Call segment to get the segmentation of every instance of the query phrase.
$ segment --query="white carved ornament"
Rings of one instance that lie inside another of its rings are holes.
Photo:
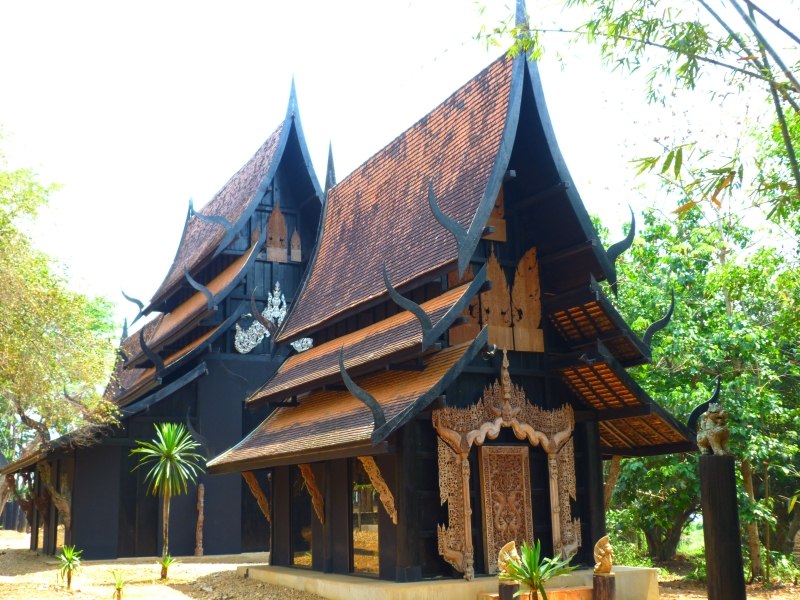
[[[237,351],[243,354],[252,351],[265,337],[269,337],[270,333],[266,329],[259,321],[253,320],[252,324],[246,329],[242,328],[238,322],[235,326],[235,334],[234,345]],[[274,286],[274,290],[268,294],[267,304],[261,314],[266,319],[278,326],[282,323],[286,315],[287,309],[285,298],[280,288],[280,283],[276,282]],[[243,317],[245,318],[253,316],[248,314]]]

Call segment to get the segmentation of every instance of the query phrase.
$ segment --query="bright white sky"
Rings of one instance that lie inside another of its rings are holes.
[[[66,265],[75,288],[119,301],[118,316],[133,316],[137,310],[121,297],[120,289],[147,302],[165,275],[174,257],[190,197],[200,208],[253,153],[283,118],[294,73],[303,125],[317,175],[324,178],[328,144],[331,140],[339,180],[449,95],[502,52],[472,39],[483,23],[492,26],[511,12],[513,0],[490,0],[483,15],[473,0],[308,0],[304,2],[184,1],[28,1],[0,2],[0,55],[2,62],[0,121],[7,138],[2,145],[12,166],[33,166],[44,180],[63,184],[34,232],[40,247]],[[666,113],[643,109],[643,91],[635,78],[612,75],[600,67],[595,49],[567,50],[552,41],[540,67],[555,131],[575,181],[590,212],[600,215],[618,237],[630,203],[637,209],[645,202],[632,190],[630,159],[652,152],[653,125]],[[558,2],[528,0],[529,9],[545,10]],[[679,114],[677,123],[665,128],[686,128]]]

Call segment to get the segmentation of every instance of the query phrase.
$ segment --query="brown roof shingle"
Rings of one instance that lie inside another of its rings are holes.
[[[415,316],[408,311],[403,311],[388,318],[290,357],[283,363],[273,377],[247,400],[248,405],[298,394],[333,380],[340,381],[338,360],[340,348],[344,348],[345,366],[350,371],[419,347],[422,340],[421,326]],[[463,285],[446,292],[436,298],[421,305],[435,326],[439,320],[466,292],[469,286]]]
[[[435,109],[357,169],[328,193],[320,243],[309,274],[278,336],[277,341],[293,339],[371,300],[387,294],[380,269],[384,260],[392,284],[399,286],[441,270],[457,261],[457,249],[453,238],[433,216],[427,201],[428,181],[432,183],[441,210],[467,229],[484,197],[491,192],[488,187],[503,142],[512,94],[512,61],[503,57],[494,62]]]
[[[199,212],[207,216],[222,216],[235,227],[254,202],[258,201],[257,194],[277,155],[286,121],[274,131],[254,155]],[[151,299],[149,308],[152,308],[167,297],[184,278],[184,269],[191,273],[205,259],[215,251],[225,235],[225,230],[221,225],[201,220],[196,216],[192,216],[186,223],[175,258],[166,277]]]
[[[370,444],[373,427],[373,417],[369,408],[347,391],[322,391],[309,394],[297,407],[277,409],[248,436],[238,444],[208,463],[211,473],[268,466],[282,457],[297,456],[297,462],[303,462],[302,454],[337,447]],[[359,380],[357,384],[370,393],[381,406],[388,422],[433,387],[446,372],[467,352],[469,344],[446,348],[424,360],[425,370],[418,372],[387,371],[374,374]]]

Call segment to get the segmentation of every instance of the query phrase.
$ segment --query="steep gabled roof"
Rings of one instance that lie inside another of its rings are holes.
[[[301,153],[317,196],[321,202],[323,195],[310,160],[301,125],[294,82],[292,82],[289,103],[284,121],[277,127],[253,156],[199,212],[200,218],[190,210],[174,260],[164,280],[146,307],[145,312],[154,310],[174,292],[184,280],[184,272],[194,273],[207,262],[210,257],[221,250],[220,245],[226,240],[227,230],[218,218],[225,219],[235,233],[253,213],[258,202],[265,192],[279,164],[292,130],[296,133]],[[212,221],[201,217],[212,217]]]
[[[384,260],[390,280],[397,287],[443,272],[454,265],[460,256],[453,237],[436,219],[428,203],[428,190],[431,183],[442,211],[466,230],[475,222],[482,230],[502,183],[513,143],[524,71],[524,60],[500,57],[435,109],[328,192],[320,240],[302,289],[276,338],[280,342],[298,337],[337,319],[387,294],[381,273]],[[466,253],[471,254],[480,236],[476,236]]]

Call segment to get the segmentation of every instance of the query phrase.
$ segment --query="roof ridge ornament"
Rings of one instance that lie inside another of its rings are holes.
[[[235,235],[234,226],[226,218],[219,215],[206,215],[199,211],[194,211],[193,202],[190,198],[189,211],[189,218],[195,217],[202,221],[223,227],[226,233],[212,256],[211,259],[215,258],[232,242]]]
[[[160,373],[164,370],[165,366],[164,362],[160,355],[149,347],[145,341],[144,334],[145,326],[139,329],[139,339],[141,348],[146,357],[154,364],[156,378],[158,378]]]
[[[344,348],[340,347],[339,360],[340,373],[347,389],[367,406],[372,411],[374,424],[373,423],[372,443],[377,444],[386,439],[391,433],[404,425],[418,412],[426,407],[436,398],[442,395],[469,363],[484,350],[488,343],[488,326],[484,326],[463,354],[441,377],[429,390],[420,396],[411,404],[394,416],[387,422],[383,409],[378,401],[368,392],[356,384],[348,374],[344,365]]]
[[[483,234],[483,226],[477,223],[475,218],[470,225],[469,229],[465,230],[459,223],[445,214],[439,206],[433,188],[433,182],[432,178],[429,182],[428,199],[429,205],[434,216],[439,223],[453,235],[457,246],[458,268],[459,279],[463,277],[469,264],[473,249],[478,240]]]
[[[426,351],[435,341],[441,337],[457,318],[461,316],[467,305],[477,293],[483,291],[487,281],[487,265],[485,264],[477,273],[462,296],[437,322],[434,326],[428,314],[419,304],[401,295],[389,280],[385,262],[382,266],[383,280],[389,294],[393,301],[402,308],[412,313],[419,321],[422,331],[422,352]]]
[[[328,192],[328,191],[336,185],[336,178],[332,150],[332,144],[329,140],[329,149],[327,162],[326,175],[325,186],[324,190],[326,197]]]
[[[611,289],[616,297],[618,294],[618,285],[616,267],[616,259],[623,253],[631,247],[635,236],[636,227],[635,216],[631,207],[629,206],[631,217],[630,227],[628,233],[624,239],[611,245],[606,251],[611,266],[611,270],[609,282]]]
[[[290,93],[289,100],[287,108],[286,119],[293,118],[298,115],[298,104],[295,81],[295,77],[293,73],[292,75],[290,87]]]
[[[515,26],[520,27],[524,25],[527,25],[528,21],[526,4],[525,0],[516,0],[515,11]]]
[[[344,346],[341,346],[339,354],[339,369],[344,383],[347,388],[355,397],[366,405],[372,413],[373,417],[373,432],[386,424],[385,414],[382,407],[374,397],[354,382],[346,370],[344,363]]]
[[[130,326],[134,325],[144,314],[144,303],[136,298],[129,296],[123,291],[125,290],[120,290],[124,298],[130,302],[135,304],[139,310],[135,318],[131,321]]]
[[[184,277],[191,287],[200,292],[205,296],[207,303],[208,311],[215,311],[217,307],[216,299],[210,289],[196,280],[189,274],[188,269],[184,268]]]
[[[669,324],[673,315],[675,306],[675,300],[674,287],[671,291],[671,302],[670,307],[665,315],[660,319],[651,324],[646,330],[642,339],[643,344],[651,351],[652,338],[654,334],[663,329]]]
[[[698,405],[691,413],[687,421],[687,428],[696,434],[697,432],[697,424],[701,415],[707,411],[712,404],[719,404],[721,385],[721,375],[717,375],[716,381],[715,390],[710,399]]]

